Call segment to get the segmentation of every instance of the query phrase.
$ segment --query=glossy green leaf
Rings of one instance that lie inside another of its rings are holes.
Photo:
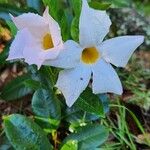
[[[101,118],[97,115],[86,112],[82,110],[77,106],[78,107],[72,106],[74,107],[68,108],[64,111],[66,111],[65,114],[65,120],[70,123],[72,124],[76,123],[74,124],[81,122],[83,122],[84,119],[84,122],[88,122],[98,120],[96,119]]]
[[[35,122],[47,133],[54,133],[52,132],[56,131],[56,128],[57,130],[59,123],[60,125],[60,120],[59,120],[48,118],[35,116]]]
[[[61,150],[78,150],[78,145],[77,141],[71,140],[69,141],[68,141],[62,146]]]
[[[26,75],[19,76],[16,78],[10,81],[2,90],[1,92],[0,90],[0,97],[4,100],[9,101],[18,99],[32,92],[32,90],[24,85],[24,81],[25,82],[30,79],[30,76],[28,74],[24,74]]]
[[[83,126],[85,127],[80,127],[80,129],[78,129],[76,133],[73,133],[68,136],[64,141],[66,143],[68,141],[73,140],[78,141],[78,149],[85,150],[90,150],[96,148],[102,144],[107,140],[109,134],[108,129],[103,126],[102,126],[98,124],[90,124],[92,125]]]
[[[38,116],[48,118],[55,119],[59,119],[61,115],[61,111],[59,102],[57,98],[55,96],[53,92],[54,91],[42,89],[40,89],[36,91],[33,96],[32,101],[32,109],[34,113]]]
[[[87,88],[81,95],[77,101],[76,101],[75,105],[79,107],[81,109],[87,112],[92,113],[98,115],[102,117],[104,117],[105,112],[104,114],[104,112],[102,103],[99,98],[98,95],[93,94],[91,89],[89,88]]]
[[[30,119],[18,114],[14,114],[6,117],[4,117],[4,128],[6,135],[13,147],[17,150],[32,150],[30,149],[37,150],[51,150],[53,149],[52,146],[49,141],[46,135],[42,129],[35,123]]]

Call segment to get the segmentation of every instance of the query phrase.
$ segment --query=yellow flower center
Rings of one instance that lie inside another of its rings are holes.
[[[43,37],[43,42],[42,42],[44,50],[46,50],[54,47],[54,46],[51,35],[48,33]]]
[[[100,53],[98,51],[95,47],[89,47],[91,48],[86,48],[82,51],[82,55],[81,58],[84,63],[88,64],[92,64],[96,62],[99,58],[100,57]]]

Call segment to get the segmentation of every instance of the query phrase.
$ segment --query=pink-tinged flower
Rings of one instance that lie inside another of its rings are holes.
[[[18,32],[10,48],[9,56],[7,60],[19,59],[23,59],[29,64],[36,64],[40,69],[40,67],[46,59],[47,60],[55,59],[58,55],[60,51],[63,47],[63,42],[62,40],[60,28],[58,24],[49,14],[48,7],[47,7],[42,17],[37,14],[31,13],[25,13],[17,17],[13,17],[11,14],[12,19],[19,31]]]
[[[61,71],[58,78],[56,85],[62,92],[66,100],[67,106],[72,106],[74,102],[78,99],[79,95],[83,92],[88,85],[91,78],[92,78],[92,89],[95,94],[101,93],[105,93],[109,92],[114,93],[121,95],[123,91],[121,83],[118,76],[116,72],[113,68],[111,64],[112,64],[118,67],[125,67],[129,59],[136,48],[143,42],[144,38],[143,36],[123,36],[110,39],[103,42],[104,38],[109,31],[111,23],[109,16],[107,15],[105,11],[101,11],[95,10],[89,7],[87,1],[83,0],[81,13],[79,25],[79,44],[75,42],[70,40],[65,43],[65,48],[60,54],[58,58],[54,61],[49,61],[43,62],[47,65],[51,65],[63,68],[66,70]]]

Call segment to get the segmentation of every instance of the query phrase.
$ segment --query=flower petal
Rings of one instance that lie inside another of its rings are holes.
[[[17,28],[20,30],[24,28],[28,28],[28,29],[34,36],[40,38],[40,40],[42,36],[49,31],[48,26],[48,24],[46,20],[42,17],[37,14],[31,13],[25,13],[17,17],[13,17],[11,14],[11,17]]]
[[[83,91],[84,91],[88,84],[91,76],[91,71],[90,69],[85,67],[81,65],[79,65],[79,66],[73,69],[71,69],[65,70],[60,72],[57,83],[56,82],[56,87],[61,90],[66,100],[67,105],[70,107],[71,107],[78,98]]]
[[[53,40],[54,46],[58,46],[58,45],[62,44],[61,30],[60,29],[59,25],[49,14],[49,8],[47,7],[43,15],[43,16],[47,21],[49,25],[50,34],[51,34]]]
[[[109,16],[107,15],[105,11],[94,10],[88,6],[87,0],[82,0],[82,8],[80,17],[79,26],[79,34],[80,44],[84,47],[91,47],[97,45],[99,45],[102,41],[103,39],[109,31],[109,30],[111,23]]]
[[[15,38],[10,47],[9,56],[7,59],[8,60],[16,59],[20,58],[24,58],[23,53],[23,51],[26,45],[28,45],[32,44],[32,42],[33,40],[31,35],[30,32],[26,29],[25,28],[19,31],[18,32]]]
[[[123,92],[121,83],[119,78],[117,74],[113,68],[109,63],[106,63],[102,58],[101,60],[97,62],[98,63],[94,65],[92,69],[93,75],[93,84],[92,82],[93,93],[97,94],[102,93],[108,93],[106,92],[115,93],[121,95],[122,93]]]
[[[80,61],[80,57],[82,50],[80,46],[75,42],[71,40],[68,40],[68,41],[64,43],[63,48],[60,52],[58,56],[55,60],[46,60],[44,63],[44,65],[48,65],[62,68],[68,68],[66,69],[72,68],[78,65]]]
[[[102,56],[106,61],[111,63],[118,67],[125,67],[128,61],[132,54],[138,46],[139,46],[143,43],[144,39],[144,37],[142,36],[123,36],[119,37],[113,38],[112,39],[104,41],[99,47],[99,49],[102,53]]]
[[[38,70],[39,69],[44,61],[44,57],[40,57],[39,54],[39,53],[43,50],[38,47],[34,45],[30,46],[26,46],[24,49],[23,54],[26,64],[27,63],[30,65],[34,64],[38,66]]]

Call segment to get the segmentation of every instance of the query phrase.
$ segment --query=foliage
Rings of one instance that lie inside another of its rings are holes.
[[[143,127],[135,114],[127,108],[119,103],[115,104],[113,103],[109,104],[110,98],[109,96],[104,94],[96,95],[92,93],[91,89],[87,88],[80,96],[76,103],[70,108],[67,107],[60,92],[55,89],[55,85],[59,70],[55,68],[43,66],[38,70],[34,65],[28,66],[25,64],[22,65],[26,73],[18,76],[7,83],[0,91],[0,99],[11,102],[14,101],[21,101],[26,95],[33,95],[30,99],[32,114],[19,114],[3,115],[3,125],[2,132],[0,135],[3,139],[4,143],[0,145],[0,149],[14,149],[19,150],[23,149],[27,150],[31,149],[35,150],[50,149],[70,150],[107,149],[126,149],[126,147],[133,150],[137,150],[135,143],[136,139],[134,134],[130,132],[126,118],[128,112],[135,122],[141,134],[145,134]],[[81,0],[43,0],[43,3],[39,0],[34,1],[32,0],[16,0],[12,2],[11,0],[2,0],[0,3],[0,17],[3,21],[5,25],[11,32],[13,39],[18,31],[10,19],[9,13],[16,16],[26,12],[32,12],[41,14],[44,7],[48,5],[50,10],[50,13],[59,24],[62,29],[62,35],[64,42],[69,38],[79,42],[79,19],[81,8]],[[141,102],[140,106],[144,106],[144,108],[148,109],[150,104],[149,99],[150,94],[147,90],[137,86],[140,81],[140,77],[143,76],[149,80],[149,74],[141,69],[137,68],[131,73],[127,70],[122,73],[118,71],[121,76],[126,89],[131,90],[134,95],[130,100],[131,103]],[[139,14],[143,11],[143,14],[149,17],[150,7],[148,6],[149,2],[147,1],[142,2],[139,0],[92,0],[88,3],[92,8],[103,10],[108,10],[109,13],[116,11],[116,9],[125,8],[136,9]],[[0,69],[4,67],[11,67],[10,63],[6,61],[8,54],[11,41],[8,41],[4,49],[0,54]],[[109,116],[107,116],[110,108],[116,111],[117,123],[113,122]],[[113,25],[110,35],[111,36],[122,34],[115,28],[121,24]],[[108,139],[109,133],[114,136],[117,142],[110,143]],[[143,27],[146,34],[148,31],[144,23]],[[147,35],[147,46],[150,38]],[[143,98],[145,102],[143,105]],[[7,137],[6,142],[4,139]]]

